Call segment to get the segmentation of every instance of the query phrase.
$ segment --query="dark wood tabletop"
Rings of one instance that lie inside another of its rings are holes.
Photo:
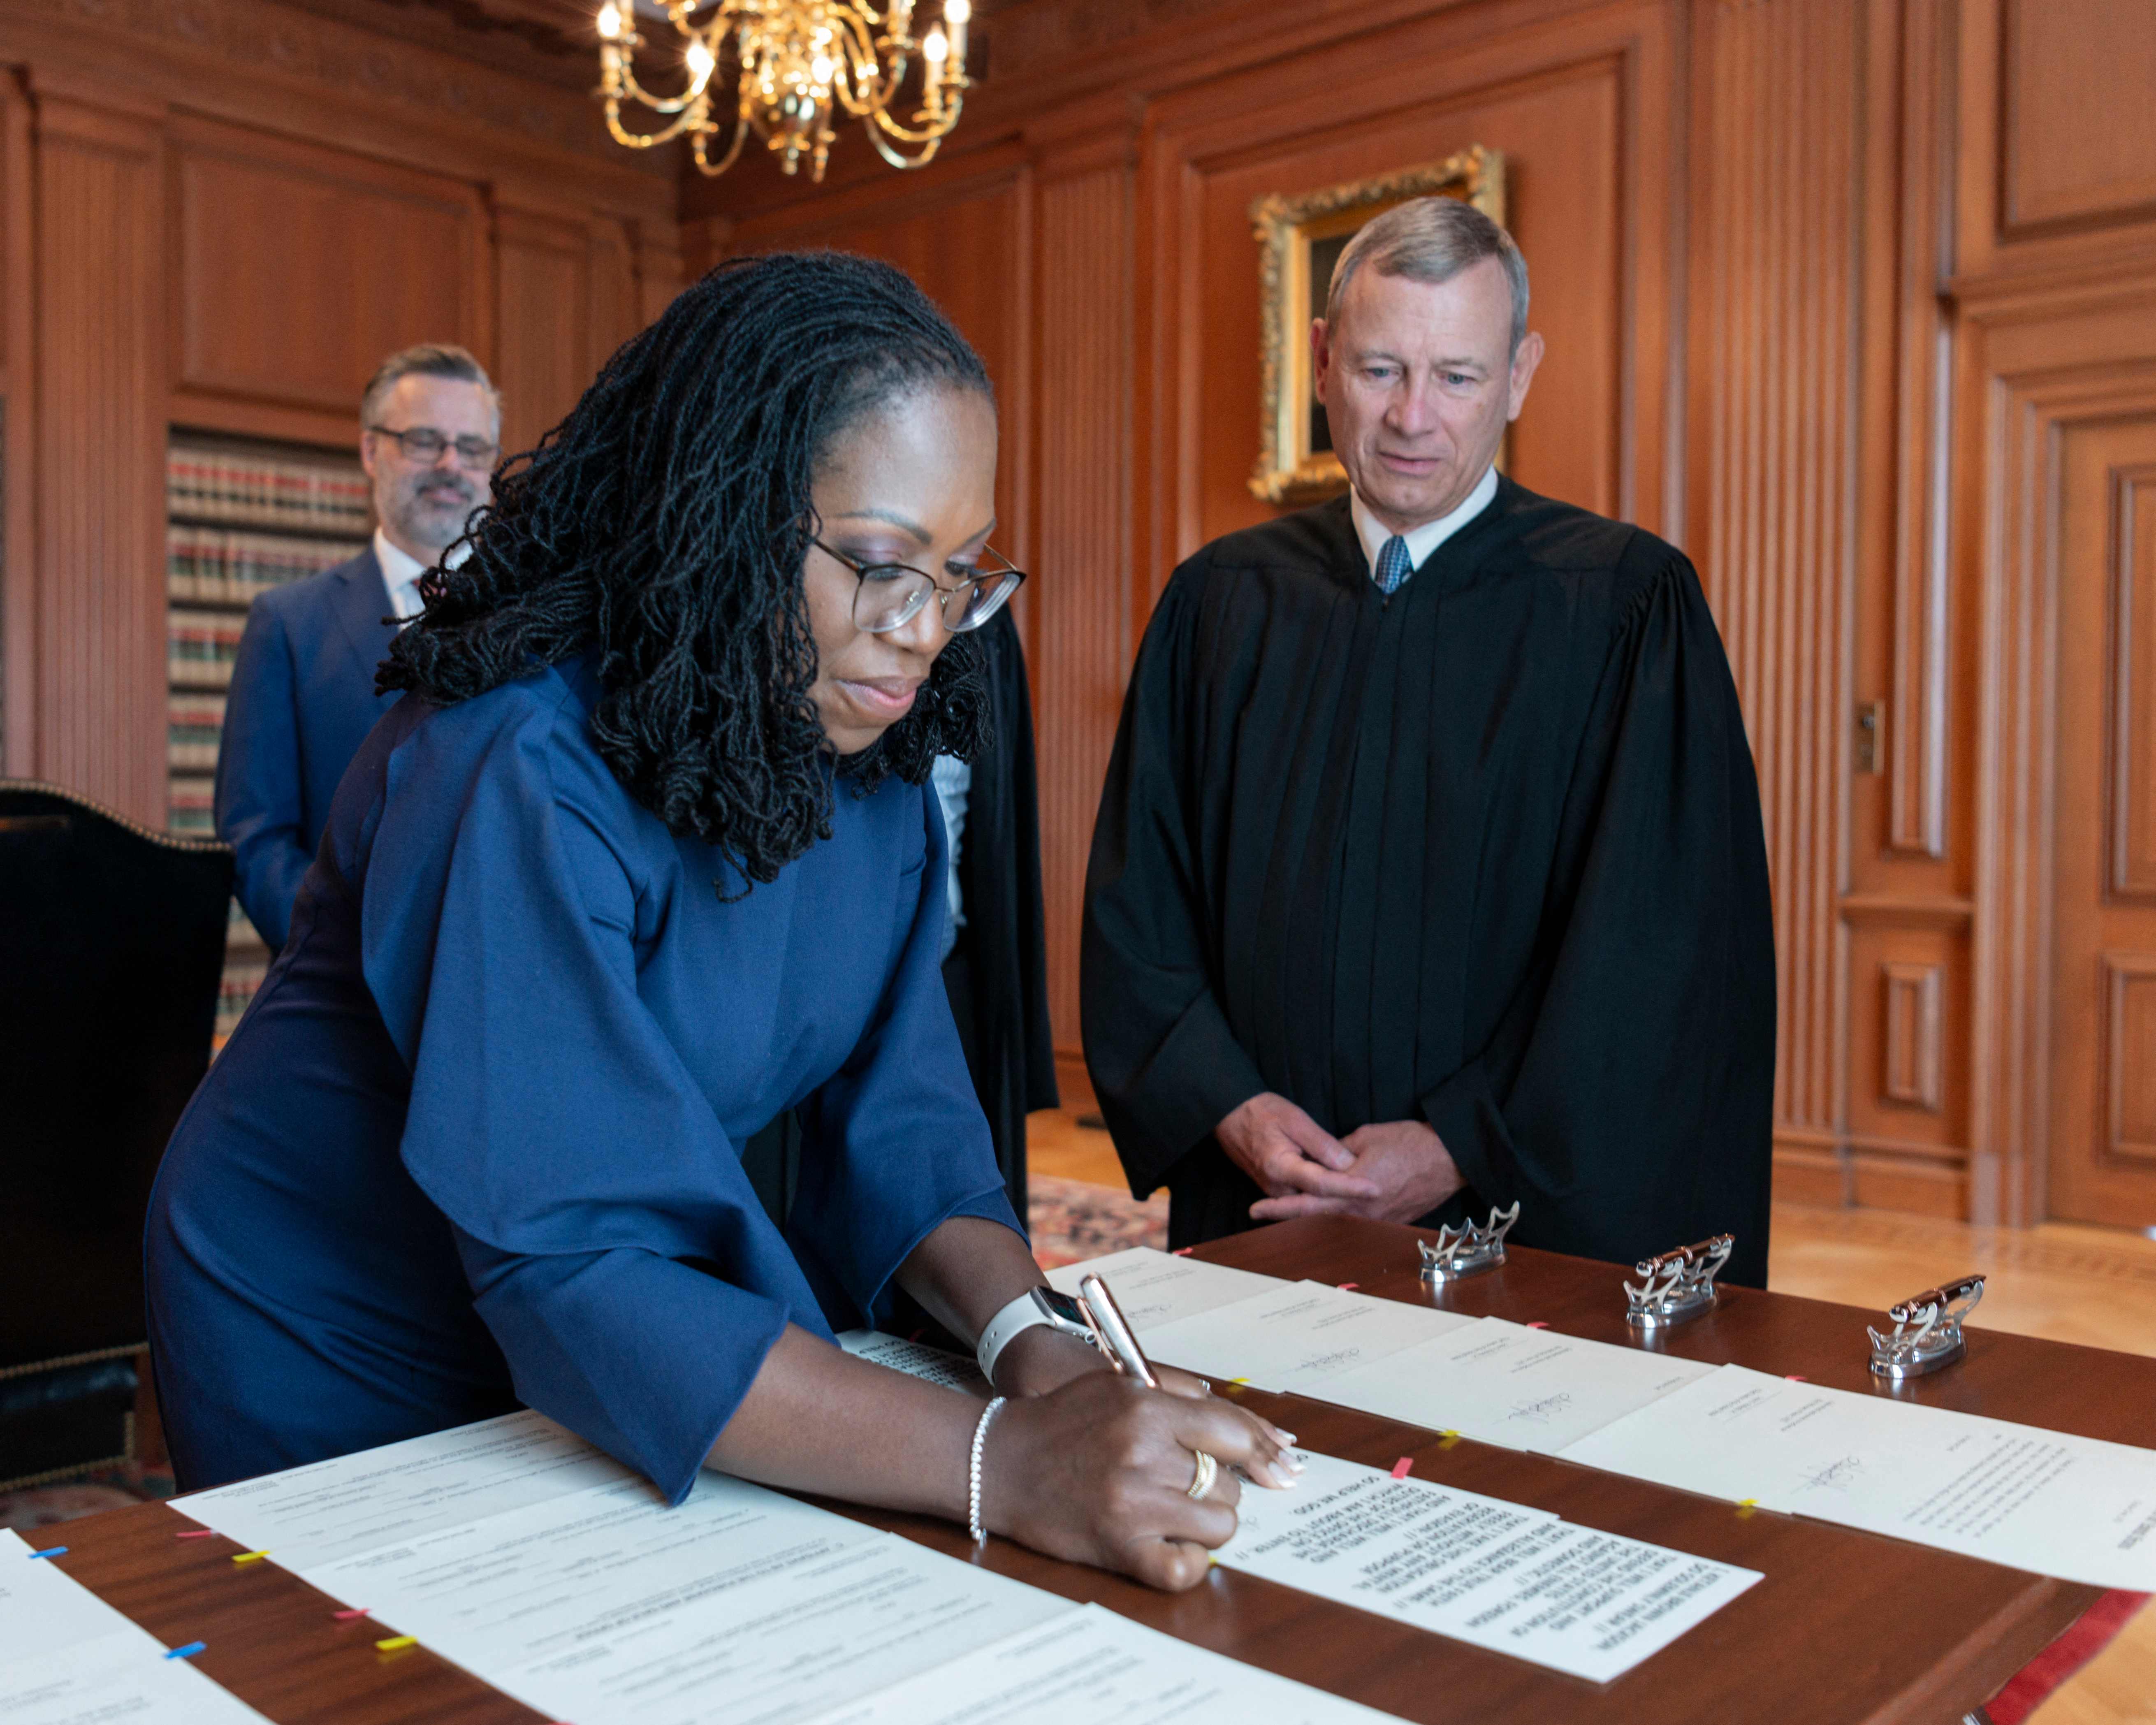
[[[2100,1596],[2098,1591],[1886,1538],[1726,1502],[1437,1434],[1303,1398],[1235,1391],[1316,1450],[1386,1468],[1411,1455],[1416,1476],[1554,1512],[1573,1522],[1759,1570],[1763,1582],[1619,1680],[1598,1686],[1224,1569],[1190,1593],[1170,1597],[995,1539],[976,1554],[962,1530],[923,1518],[828,1506],[1074,1600],[1098,1602],[1143,1624],[1417,1722],[1713,1722],[1772,1718],[1782,1725],[1954,1721],[1984,1701]],[[188,1523],[162,1506],[147,1505],[63,1524],[50,1537],[69,1549],[54,1562],[169,1645],[205,1640],[199,1668],[280,1724],[531,1721],[536,1715],[419,1646],[378,1651],[379,1626],[334,1617],[336,1604],[268,1562],[235,1567],[228,1540],[174,1538]],[[1203,1248],[1199,1256],[1271,1275],[1353,1284],[1373,1295],[1536,1322],[1574,1335],[1635,1346],[1622,1322],[1624,1268],[1515,1248],[1507,1266],[1433,1296],[1419,1284],[1413,1230],[1329,1219],[1281,1224]],[[2156,1398],[2156,1360],[1975,1331],[1967,1361],[1902,1393],[1909,1399],[2107,1439],[2142,1437]],[[1717,1310],[1662,1340],[1665,1351],[1871,1392],[1862,1311],[1736,1288]]]

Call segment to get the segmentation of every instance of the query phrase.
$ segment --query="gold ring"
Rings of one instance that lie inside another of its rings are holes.
[[[1186,1495],[1194,1501],[1204,1499],[1214,1486],[1218,1475],[1218,1462],[1209,1452],[1194,1451],[1195,1467],[1194,1480],[1186,1491]]]

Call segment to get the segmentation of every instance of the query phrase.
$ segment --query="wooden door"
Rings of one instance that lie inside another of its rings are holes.
[[[2056,947],[2049,1187],[2051,1214],[2062,1219],[2147,1228],[2156,1224],[2156,418],[2139,416],[2079,424],[2063,432],[2056,527],[2060,634],[2054,893]]]

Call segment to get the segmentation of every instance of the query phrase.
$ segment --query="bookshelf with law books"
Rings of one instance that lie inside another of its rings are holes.
[[[345,562],[366,545],[372,527],[367,480],[355,456],[298,444],[266,442],[174,429],[168,444],[167,480],[167,542],[168,824],[174,832],[205,835],[213,831],[213,776],[232,669],[249,604],[262,592]],[[215,1035],[220,1048],[263,978],[271,956],[234,901]]]

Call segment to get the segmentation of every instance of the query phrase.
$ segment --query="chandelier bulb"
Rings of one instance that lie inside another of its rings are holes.
[[[962,69],[966,53],[968,27],[971,13],[971,0],[947,0],[944,10],[944,24],[947,33],[950,57],[955,67]]]
[[[693,39],[685,53],[685,59],[695,85],[700,89],[708,80],[716,68],[716,59],[710,48],[701,39]]]
[[[921,45],[921,49],[924,58],[932,68],[940,69],[949,52],[949,47],[942,28],[938,25],[931,28]]]
[[[608,41],[617,40],[622,33],[623,23],[622,16],[613,0],[606,0],[598,11],[596,22],[598,32],[601,38]]]

